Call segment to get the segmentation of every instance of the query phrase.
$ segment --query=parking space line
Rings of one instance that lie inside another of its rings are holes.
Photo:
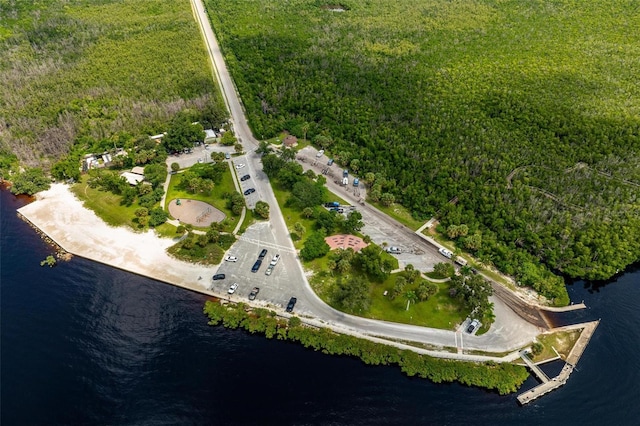
[[[237,239],[244,241],[254,244],[261,247],[263,246],[269,248],[278,250],[282,252],[292,253],[296,253],[296,250],[292,250],[290,247],[276,244],[263,241],[263,240],[249,238],[241,236]]]

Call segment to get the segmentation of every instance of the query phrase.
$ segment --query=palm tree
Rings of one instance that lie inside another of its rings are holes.
[[[407,300],[407,307],[406,309],[408,312],[410,303],[413,301],[414,303],[415,304],[418,299],[417,295],[416,295],[415,291],[411,290],[408,290],[404,295],[404,296]]]
[[[307,133],[310,127],[310,125],[308,122],[304,122],[301,127],[302,130],[304,135],[304,139],[306,142],[307,137]]]

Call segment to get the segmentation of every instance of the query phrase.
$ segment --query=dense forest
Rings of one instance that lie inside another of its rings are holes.
[[[149,0],[53,0],[42,2],[0,1],[0,160],[0,177],[7,177],[6,169],[18,160],[23,166],[40,167],[49,170],[55,162],[77,148],[77,153],[100,152],[129,144],[137,138],[167,131],[169,122],[179,112],[187,112],[190,117],[201,118],[205,116],[224,119],[225,109],[213,81],[205,50],[188,0],[164,2]],[[74,167],[80,164],[73,158]]]
[[[465,229],[452,235],[460,247],[514,275],[522,284],[535,284],[548,296],[566,298],[560,279],[550,272],[591,279],[605,279],[640,258],[640,84],[640,10],[633,1],[494,1],[382,0],[327,2],[319,0],[206,0],[209,13],[248,113],[255,134],[271,137],[284,129],[300,137],[307,136],[321,145],[341,164],[361,174],[375,173],[374,189],[391,193],[420,220],[439,215],[443,230]]]

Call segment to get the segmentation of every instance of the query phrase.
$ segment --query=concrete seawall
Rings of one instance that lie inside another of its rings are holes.
[[[536,366],[530,369],[538,376],[543,383],[519,395],[517,398],[520,404],[524,405],[564,385],[568,380],[584,351],[596,329],[600,320],[591,322],[579,324],[561,328],[562,330],[583,329],[580,336],[567,357],[565,365],[557,376],[551,379],[547,378],[545,374]],[[526,355],[522,358],[526,360]]]

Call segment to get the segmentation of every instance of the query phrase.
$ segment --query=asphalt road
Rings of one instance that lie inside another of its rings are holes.
[[[221,86],[225,100],[232,117],[233,130],[245,149],[246,156],[234,158],[234,164],[246,164],[238,175],[249,173],[256,192],[246,198],[250,209],[259,199],[269,203],[271,213],[269,222],[250,227],[228,253],[243,259],[233,265],[221,265],[217,270],[228,275],[224,283],[212,283],[218,291],[224,290],[236,279],[240,287],[235,297],[244,299],[253,286],[261,286],[260,301],[284,308],[290,296],[296,296],[298,300],[295,310],[299,315],[317,318],[326,325],[342,329],[350,329],[360,333],[393,339],[408,340],[439,346],[450,346],[494,352],[503,352],[527,345],[539,331],[537,327],[525,321],[506,307],[496,305],[496,317],[500,319],[499,324],[482,336],[473,336],[442,330],[372,320],[351,316],[333,309],[317,297],[310,287],[301,265],[296,257],[293,244],[289,237],[289,233],[269,182],[261,167],[260,158],[254,151],[258,144],[248,127],[244,111],[212,30],[201,0],[192,0],[195,15],[201,26],[208,51],[213,61],[216,77]],[[277,249],[283,256],[273,275],[269,277],[264,276],[266,262],[257,274],[250,273],[250,265],[256,258],[261,248],[268,248],[270,252],[266,259]],[[378,227],[393,222],[387,216],[372,212]],[[393,237],[408,238],[398,228]],[[358,200],[345,194],[344,198],[356,205]]]

